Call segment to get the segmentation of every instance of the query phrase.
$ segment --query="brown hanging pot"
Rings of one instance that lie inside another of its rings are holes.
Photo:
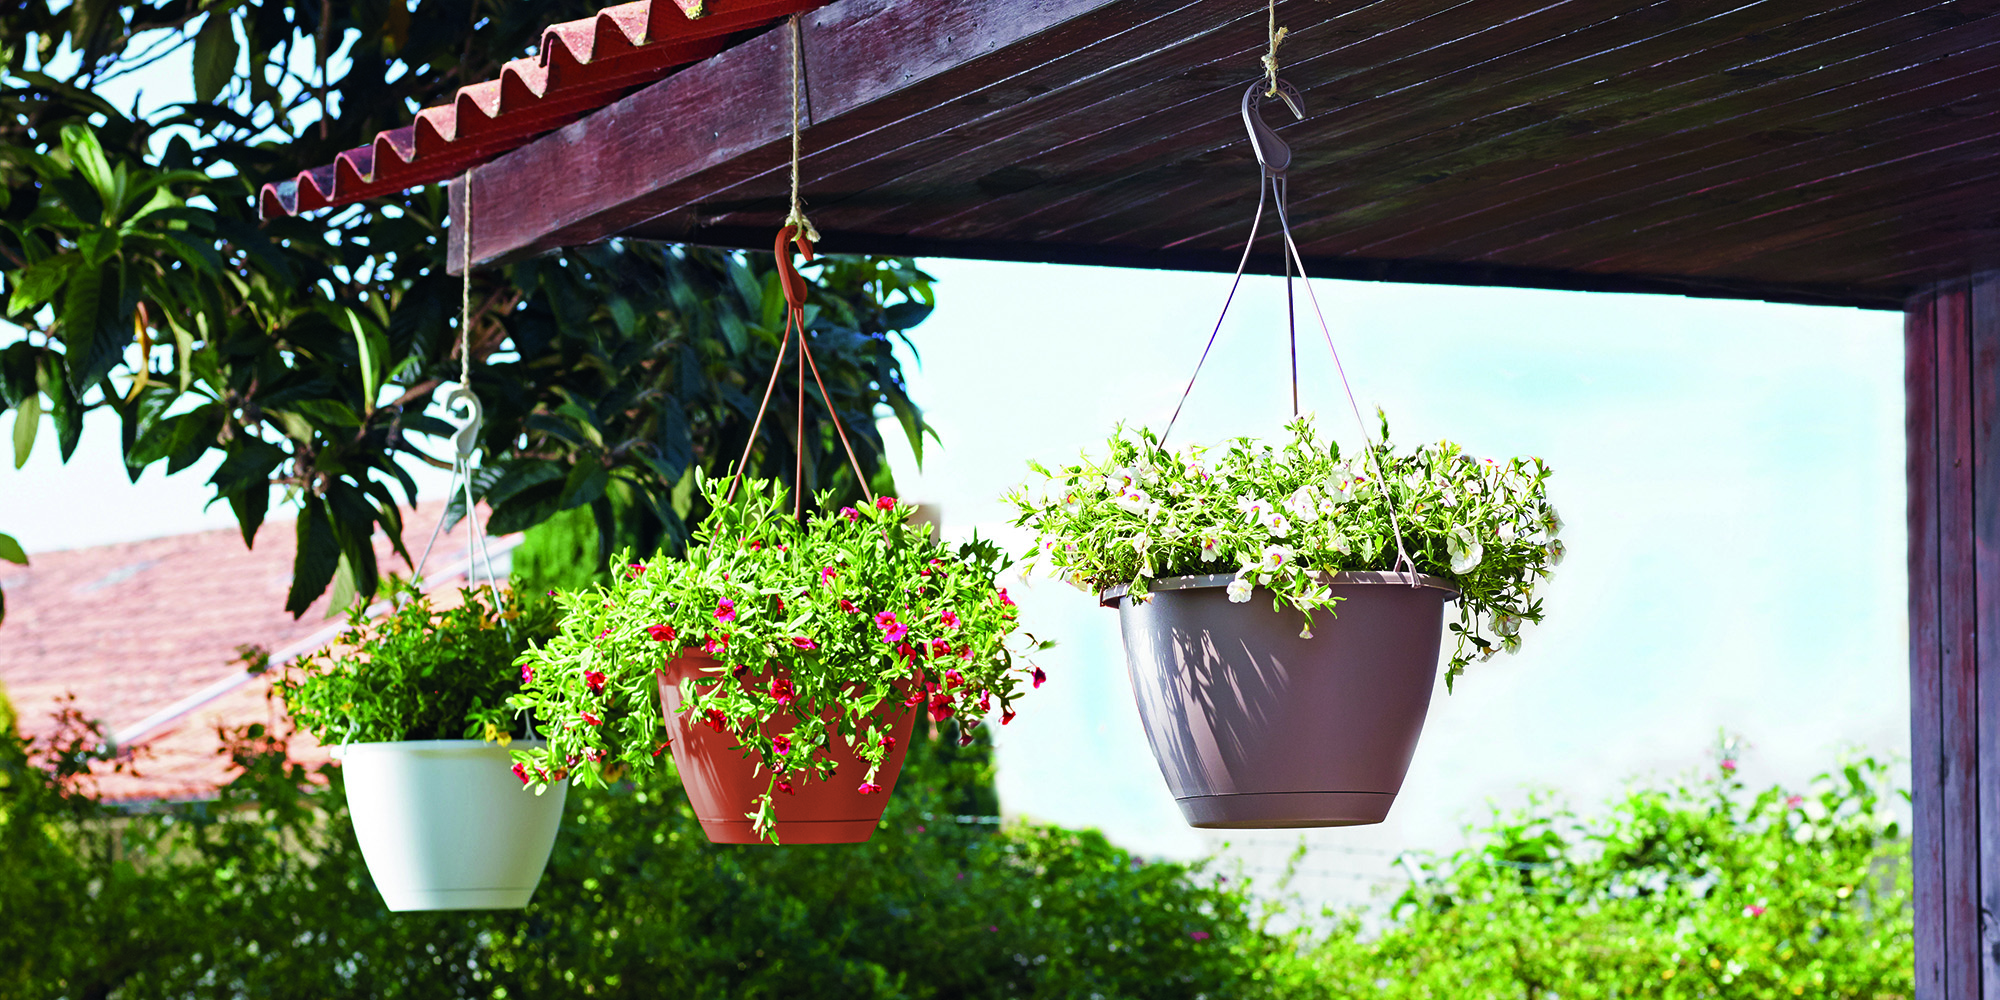
[[[689,718],[682,712],[681,680],[715,681],[717,661],[703,653],[687,652],[668,662],[656,675],[674,762],[697,819],[710,842],[726,844],[769,843],[755,833],[748,815],[769,786],[770,772],[760,769],[735,738]],[[915,709],[898,705],[887,729],[895,741],[873,781],[881,790],[864,795],[858,791],[869,766],[836,736],[829,751],[836,767],[833,776],[823,782],[796,771],[791,779],[795,794],[774,793],[775,837],[782,844],[860,843],[869,840],[878,825],[902,767],[915,718]],[[781,710],[763,724],[767,735],[787,734],[796,724],[795,716]]]
[[[1293,828],[1373,824],[1384,821],[1407,772],[1427,714],[1439,661],[1444,606],[1457,591],[1436,576],[1343,571],[1332,582],[1338,613],[1314,612],[1310,638],[1299,637],[1304,618],[1292,608],[1273,612],[1271,591],[1259,588],[1248,603],[1231,603],[1224,592],[1232,574],[1163,578],[1151,584],[1149,600],[1135,603],[1121,586],[1103,592],[1103,604],[1118,608],[1130,677],[1144,729],[1168,785],[1189,825],[1200,828]]]

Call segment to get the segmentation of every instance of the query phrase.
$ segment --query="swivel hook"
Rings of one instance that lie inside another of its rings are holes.
[[[1267,177],[1282,178],[1290,165],[1292,154],[1290,147],[1262,120],[1259,108],[1267,96],[1267,81],[1260,78],[1250,84],[1244,93],[1241,106],[1241,113],[1258,161]],[[1280,78],[1275,85],[1276,94],[1297,119],[1302,120],[1304,116],[1299,92],[1290,84]]]

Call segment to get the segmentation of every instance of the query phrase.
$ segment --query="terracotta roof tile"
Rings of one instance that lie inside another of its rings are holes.
[[[537,55],[506,62],[498,79],[461,87],[450,105],[421,109],[411,125],[379,133],[371,145],[341,153],[334,163],[304,171],[292,179],[264,185],[259,198],[260,216],[270,218],[355,202],[452,177],[613,102],[634,89],[655,82],[674,69],[719,53],[734,34],[821,6],[828,0],[684,0],[680,4],[642,0],[610,7],[589,18],[553,25],[544,31]]]
[[[229,776],[215,727],[275,721],[265,700],[270,678],[249,676],[237,660],[237,647],[255,643],[276,654],[306,652],[326,642],[341,622],[327,617],[325,596],[297,620],[284,611],[295,544],[292,521],[268,521],[249,550],[233,528],[82,549],[34,553],[27,568],[0,562],[0,587],[6,594],[7,616],[0,628],[0,678],[24,736],[45,737],[60,699],[73,693],[77,710],[101,723],[107,733],[147,748],[137,776],[106,774],[100,781],[106,799],[181,798],[206,795]],[[440,536],[427,573],[439,587],[455,584],[465,559],[466,524]],[[406,513],[405,540],[417,554],[444,506],[431,502]],[[410,572],[379,534],[375,545],[385,571]],[[301,736],[293,747],[305,760],[324,759],[309,738]],[[495,539],[495,556],[515,539]]]

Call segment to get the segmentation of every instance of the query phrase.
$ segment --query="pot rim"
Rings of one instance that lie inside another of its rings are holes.
[[[1413,574],[1390,571],[1339,571],[1331,580],[1332,585],[1395,585],[1416,588],[1430,588],[1445,591],[1447,603],[1461,595],[1459,589],[1447,580],[1430,574],[1417,573]],[[1236,579],[1236,573],[1230,572],[1162,577],[1152,581],[1149,592],[1171,591],[1226,587]],[[1103,590],[1100,594],[1100,605],[1106,607],[1118,607],[1119,601],[1129,593],[1129,585],[1120,584]],[[1315,573],[1324,582],[1325,574]]]
[[[486,748],[509,751],[519,747],[538,749],[547,745],[543,739],[526,739],[516,738],[503,745],[497,742],[482,740],[431,740],[363,742],[336,744],[329,748],[330,757],[336,760],[344,759],[349,752],[366,749],[375,751],[396,750],[415,752],[449,753],[469,751]]]

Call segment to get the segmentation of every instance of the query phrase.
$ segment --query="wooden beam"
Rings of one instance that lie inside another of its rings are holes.
[[[2000,931],[1986,915],[2000,911],[2000,272],[1930,287],[1912,299],[1905,315],[1909,490],[1910,620],[1915,903],[1918,1000],[1977,1000],[2000,991]]]

